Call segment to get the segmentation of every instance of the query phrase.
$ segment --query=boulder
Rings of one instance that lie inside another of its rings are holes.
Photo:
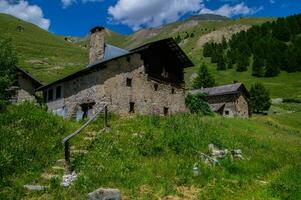
[[[88,200],[121,200],[121,198],[120,191],[117,189],[108,189],[100,188],[96,190],[95,191],[88,194]]]

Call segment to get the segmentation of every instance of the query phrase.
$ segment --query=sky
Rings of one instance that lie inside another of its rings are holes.
[[[90,29],[95,26],[103,26],[122,34],[129,34],[142,28],[147,28],[160,26],[169,23],[186,18],[193,15],[208,13],[223,15],[231,18],[246,17],[281,17],[301,13],[301,0],[0,0],[0,13],[4,13],[12,15],[34,24],[50,32],[61,35],[72,36],[83,36],[87,35]]]

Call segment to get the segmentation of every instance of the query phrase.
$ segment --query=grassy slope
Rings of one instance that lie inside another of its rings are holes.
[[[0,14],[0,31],[3,35],[12,39],[12,41],[15,46],[19,56],[19,65],[27,70],[41,80],[47,83],[78,70],[87,64],[87,50],[67,42],[61,37],[52,34],[39,28],[32,24],[23,21],[11,16],[3,14]],[[18,31],[16,27],[20,25],[25,29],[22,31]]]
[[[15,106],[9,106],[7,112],[0,112],[0,147],[1,151],[0,156],[0,199],[20,199],[23,197],[24,193],[23,185],[29,183],[33,180],[38,178],[45,168],[61,157],[63,150],[61,143],[62,138],[76,129],[79,125],[72,122],[64,121],[60,118],[48,113],[43,109],[37,108],[35,105],[26,103],[26,104]]]
[[[67,189],[55,188],[38,194],[30,193],[28,199],[37,197],[51,199],[85,199],[88,193],[100,187],[120,188],[125,199],[158,199],[168,196],[177,197],[184,199],[300,199],[301,195],[300,172],[301,153],[300,149],[301,141],[301,126],[298,122],[301,117],[300,111],[292,114],[285,113],[283,109],[282,113],[277,115],[263,116],[254,116],[251,120],[227,119],[216,117],[204,118],[192,115],[181,115],[168,118],[150,117],[138,117],[127,119],[114,118],[110,120],[112,131],[108,134],[99,135],[97,139],[90,148],[90,153],[83,157],[78,157],[74,162],[75,168],[81,175],[75,185]],[[221,161],[221,167],[210,168],[201,163],[197,151],[206,152],[210,143],[229,149],[238,148],[242,149],[245,160],[232,162],[229,158]],[[192,168],[195,163],[199,163],[202,173],[201,177],[193,177]],[[103,123],[99,121],[94,124],[93,130],[102,128],[97,125]],[[295,105],[300,109],[301,105]]]

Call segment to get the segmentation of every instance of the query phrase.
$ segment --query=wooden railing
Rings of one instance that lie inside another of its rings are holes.
[[[69,141],[73,138],[78,135],[92,122],[98,118],[101,113],[104,113],[104,126],[105,128],[109,125],[107,124],[108,120],[108,108],[107,104],[103,104],[103,107],[92,117],[82,126],[76,131],[62,140],[62,142],[64,145],[65,156],[65,160],[68,164],[70,167],[70,143]]]

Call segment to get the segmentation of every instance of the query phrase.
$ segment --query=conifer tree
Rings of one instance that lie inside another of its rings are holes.
[[[273,56],[269,56],[267,59],[266,63],[265,76],[266,77],[274,77],[278,75],[279,75],[280,71],[279,65],[278,67],[275,57],[274,59]]]
[[[215,85],[215,81],[212,75],[209,71],[206,65],[203,63],[200,68],[198,72],[197,77],[194,79],[193,84],[193,89],[198,89],[204,87],[204,88],[209,87],[211,87]]]
[[[237,57],[237,67],[236,71],[241,72],[247,71],[248,69],[249,61],[249,57],[242,53],[239,53]]]
[[[264,71],[264,60],[258,56],[255,55],[254,57],[254,61],[252,67],[252,75],[255,76],[259,77],[263,77],[265,72]]]
[[[271,105],[269,93],[264,86],[260,83],[256,83],[251,87],[250,92],[250,104],[251,108],[254,113],[258,113],[266,111],[268,111]]]
[[[217,70],[226,70],[226,65],[225,60],[223,55],[219,55],[221,56],[218,58],[217,66]]]

